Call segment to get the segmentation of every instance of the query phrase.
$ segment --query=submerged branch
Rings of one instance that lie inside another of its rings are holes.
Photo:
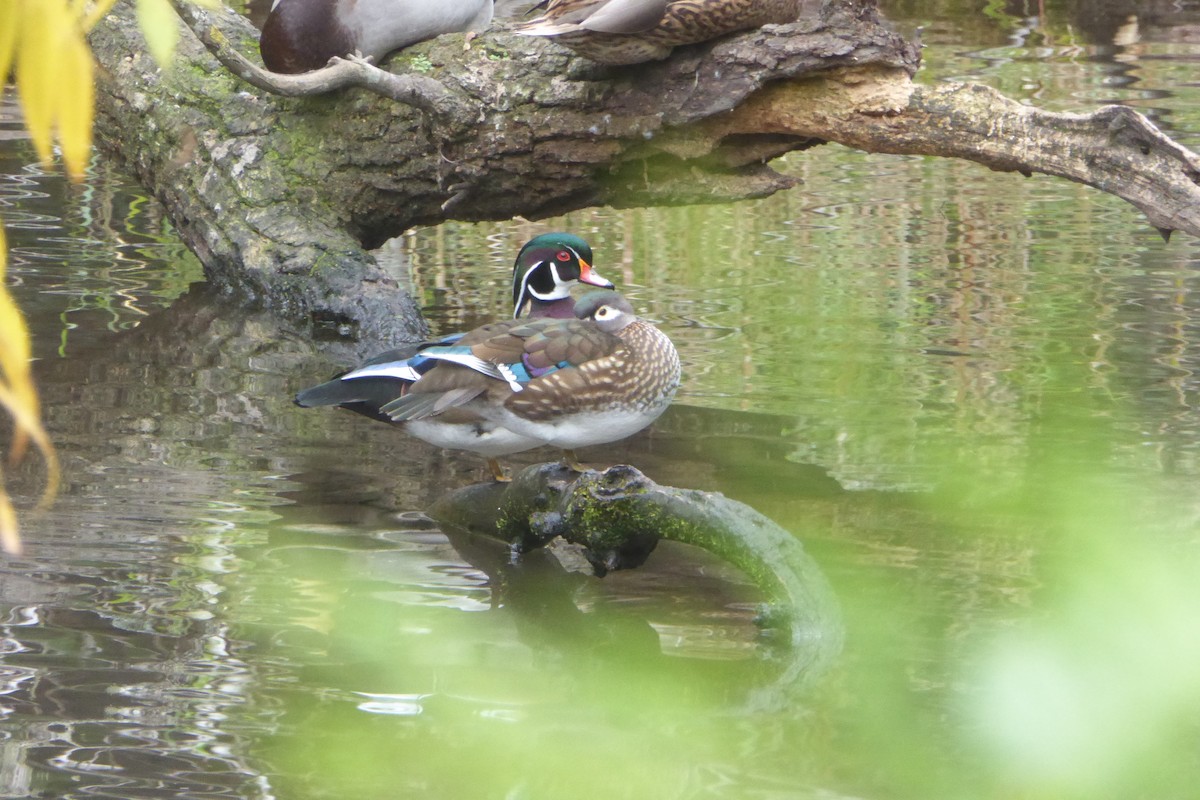
[[[786,631],[791,651],[780,684],[802,682],[823,672],[841,650],[843,632],[837,602],[823,574],[797,538],[752,508],[718,494],[660,486],[631,466],[616,466],[601,472],[576,473],[556,463],[528,466],[509,484],[481,484],[461,489],[438,501],[429,513],[438,523],[505,540],[517,554],[542,547],[557,538],[579,546],[598,576],[612,570],[641,566],[662,538],[706,549],[745,573],[767,596],[766,624]]]

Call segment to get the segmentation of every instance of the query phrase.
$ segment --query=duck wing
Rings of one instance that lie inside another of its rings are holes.
[[[455,345],[423,349],[421,356],[438,362],[410,387],[405,395],[379,409],[396,422],[429,417],[472,402],[486,393],[488,401],[501,404],[510,396],[524,391],[549,375],[573,371],[622,347],[621,339],[603,331],[590,321],[542,318],[534,320],[498,323],[473,331]]]
[[[552,36],[584,30],[606,33],[640,33],[654,28],[664,16],[669,0],[549,0],[536,6],[545,9],[541,16],[514,27],[518,34]]]
[[[653,28],[661,21],[666,11],[668,0],[609,0],[580,22],[581,27],[595,32],[628,34],[644,32]]]
[[[409,386],[437,363],[420,355],[425,348],[454,345],[465,335],[456,333],[434,341],[415,343],[376,354],[357,368],[341,373],[328,381],[300,391],[294,397],[295,404],[304,407],[337,406],[383,422],[393,421],[379,411],[382,406],[403,395]]]

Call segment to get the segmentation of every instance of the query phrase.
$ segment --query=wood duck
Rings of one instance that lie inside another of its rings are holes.
[[[260,34],[260,52],[267,69],[280,73],[300,73],[324,67],[332,57],[355,54],[378,59],[393,51],[445,33],[464,31],[481,31],[487,28],[493,17],[493,0],[307,0],[274,0]]]
[[[648,426],[668,407],[679,385],[681,370],[679,355],[668,337],[649,322],[638,318],[627,300],[612,290],[586,294],[575,306],[576,320],[546,318],[493,324],[474,330],[453,344],[425,348],[421,355],[440,363],[425,372],[403,396],[379,408],[394,421],[412,424],[464,408],[508,432],[564,449],[567,464],[580,470],[574,449],[620,440]]]
[[[666,59],[674,47],[706,41],[723,35],[772,23],[780,24],[794,21],[799,17],[803,0],[544,0],[537,7],[544,10],[541,16],[515,26],[516,33],[549,37],[590,59],[605,64],[619,65]]]
[[[600,276],[592,269],[593,253],[588,243],[580,237],[565,232],[553,232],[534,237],[523,246],[516,259],[512,279],[514,319],[519,318],[526,309],[528,318],[550,317],[571,319],[575,317],[574,310],[575,302],[570,291],[578,282],[612,290],[613,284]]]
[[[539,235],[525,244],[517,255],[512,275],[514,320],[526,315],[529,319],[572,317],[575,302],[569,290],[579,282],[610,289],[613,285],[591,268],[592,250],[585,240],[567,233],[556,232]],[[471,334],[456,333],[437,340],[380,353],[357,368],[297,394],[294,402],[303,407],[336,406],[391,424],[396,422],[380,408],[405,395],[416,381],[441,362],[425,356],[426,349],[453,345]],[[434,418],[403,424],[408,433],[440,448],[474,451],[485,457],[496,480],[506,479],[496,458],[540,446],[541,440],[513,433],[463,408]]]

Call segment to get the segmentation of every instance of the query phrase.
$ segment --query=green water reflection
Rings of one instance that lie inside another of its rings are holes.
[[[1186,798],[1195,794],[1200,638],[1197,556],[1200,337],[1195,242],[1180,236],[1168,244],[1120,201],[1059,181],[994,174],[972,164],[868,156],[828,146],[787,159],[803,186],[783,196],[733,206],[580,213],[540,223],[457,224],[413,232],[392,246],[396,270],[418,293],[436,331],[458,330],[504,314],[512,255],[532,233],[567,227],[593,242],[598,268],[671,334],[686,361],[680,402],[647,437],[584,454],[598,462],[630,460],[662,483],[727,493],[795,532],[826,574],[843,608],[846,650],[822,680],[768,705],[755,692],[778,676],[782,653],[754,625],[760,593],[742,576],[698,552],[663,547],[644,568],[599,580],[568,572],[542,553],[511,565],[503,548],[438,529],[419,513],[443,492],[479,479],[478,459],[437,452],[367,421],[291,407],[290,392],[326,375],[345,357],[262,315],[245,314],[187,284],[199,276],[149,202],[101,174],[83,195],[25,167],[31,157],[19,144],[5,152],[0,200],[14,246],[13,289],[32,319],[49,426],[64,455],[68,483],[54,511],[29,521],[30,557],[3,568],[0,771],[7,796],[283,797]],[[1043,106],[1075,110],[1114,100],[1135,103],[1194,146],[1200,125],[1185,11],[1170,28],[1150,3],[1136,42],[1095,44],[1073,4],[1051,4],[1044,23],[1020,3],[988,4],[990,17],[951,4],[896,4],[900,25],[926,24],[926,80],[970,75]]]

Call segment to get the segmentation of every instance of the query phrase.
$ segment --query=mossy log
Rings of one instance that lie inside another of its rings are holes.
[[[257,298],[289,317],[333,321],[381,342],[417,338],[425,331],[411,300],[365,251],[413,226],[459,220],[538,218],[588,206],[716,202],[767,195],[795,184],[767,163],[783,153],[831,141],[873,152],[937,155],[971,159],[994,169],[1061,176],[1116,194],[1137,206],[1158,229],[1200,235],[1200,160],[1130,108],[1108,107],[1083,115],[1049,113],[1021,105],[985,87],[957,84],[928,87],[912,83],[920,48],[889,30],[866,0],[831,0],[793,25],[773,26],[686,48],[661,63],[600,68],[549,41],[507,33],[503,22],[465,46],[463,35],[447,35],[405,50],[384,63],[394,75],[345,63],[326,79],[315,73],[285,83],[254,79],[255,65],[225,69],[187,28],[174,65],[161,71],[146,53],[129,0],[122,0],[91,36],[101,68],[98,109],[100,141],[127,161],[164,204],[184,240],[198,253],[212,282]],[[217,52],[256,54],[256,30],[238,14],[183,8],[191,26]],[[360,86],[313,96],[281,96],[273,90],[299,94],[345,84]]]
[[[428,513],[444,527],[453,527],[508,542],[516,556],[547,545],[556,538],[578,546],[599,577],[612,570],[639,567],[663,539],[700,547],[740,570],[757,585],[767,599],[761,618],[766,628],[783,632],[787,652],[786,666],[775,686],[801,684],[825,671],[841,650],[843,634],[840,610],[829,584],[798,538],[750,507],[722,495],[659,485],[631,466],[617,465],[606,470],[577,473],[557,463],[528,466],[509,484],[479,484],[460,489],[437,501]]]

